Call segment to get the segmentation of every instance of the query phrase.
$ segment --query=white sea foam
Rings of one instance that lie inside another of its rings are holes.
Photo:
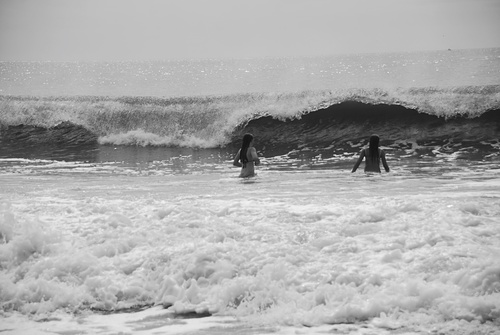
[[[158,135],[138,129],[124,133],[112,134],[105,136],[99,137],[99,143],[105,145],[121,145],[146,146],[182,147],[195,148],[212,148],[217,147],[226,140],[222,135],[218,139],[217,137],[208,139],[200,138],[193,135],[184,135],[182,132],[168,136],[162,136]]]
[[[458,170],[443,174],[412,175],[397,167],[392,175],[372,176],[352,175],[346,170],[324,171],[284,171],[261,168],[257,178],[248,180],[233,178],[238,172],[230,169],[211,174],[154,177],[70,173],[62,174],[2,175],[0,226],[3,242],[0,246],[0,299],[6,326],[20,331],[29,325],[40,333],[45,329],[92,331],[92,324],[111,324],[104,334],[141,328],[148,316],[170,313],[206,312],[236,321],[229,326],[280,332],[292,329],[307,333],[303,325],[312,326],[311,331],[341,329],[345,323],[353,323],[351,333],[363,334],[363,326],[382,334],[391,330],[412,333],[460,331],[479,329],[490,331],[499,322],[500,275],[498,170],[477,172]],[[112,310],[150,304],[159,305],[145,314],[136,314],[128,324],[125,317],[88,314],[78,323],[67,312],[95,310]],[[202,320],[161,322],[144,327],[146,332],[180,332],[207,327],[207,323],[218,322],[215,317]],[[34,314],[36,319],[47,319],[46,323],[20,324],[18,313]]]

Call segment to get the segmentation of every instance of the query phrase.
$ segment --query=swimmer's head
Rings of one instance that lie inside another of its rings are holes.
[[[369,144],[369,148],[370,154],[372,161],[378,162],[379,156],[379,136],[375,134],[373,134],[370,138]]]
[[[370,148],[378,148],[379,144],[379,140],[380,140],[378,135],[377,134],[373,134],[370,138]]]
[[[243,136],[243,140],[242,147],[248,146],[252,141],[254,138],[252,134],[248,133],[247,133]]]
[[[240,153],[240,160],[244,166],[248,161],[247,154],[247,151],[254,138],[252,134],[248,133],[243,136],[243,138],[242,145]]]

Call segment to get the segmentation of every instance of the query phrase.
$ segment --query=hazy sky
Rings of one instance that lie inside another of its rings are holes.
[[[490,47],[500,47],[500,0],[232,0],[0,0],[0,60],[144,60],[208,58],[233,58],[317,55],[364,52],[401,51]]]

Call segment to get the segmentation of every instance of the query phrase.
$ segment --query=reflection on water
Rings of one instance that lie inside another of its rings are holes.
[[[46,143],[40,144],[34,143],[30,144],[25,142],[20,143],[13,141],[2,141],[0,136],[0,158],[15,158],[39,160],[57,160],[73,162],[77,161],[84,162],[96,162],[99,149],[97,144],[73,145],[75,146],[59,143]]]
[[[154,170],[163,169],[175,173],[189,173],[193,170],[213,169],[231,159],[234,153],[224,149],[205,149],[201,150],[189,148],[148,147],[126,146],[104,146],[96,144],[90,144],[71,147],[66,146],[50,145],[17,146],[12,144],[2,146],[0,142],[0,166],[13,165],[13,161],[23,161],[23,165],[55,164],[59,167],[66,161],[68,168],[89,164],[95,164],[137,170]]]
[[[173,167],[183,168],[186,164],[195,162],[216,163],[220,163],[229,158],[231,153],[222,149],[206,149],[180,148],[158,147],[117,146],[99,146],[95,162],[120,162],[129,165],[151,165],[151,163],[162,161],[167,161],[171,162]]]

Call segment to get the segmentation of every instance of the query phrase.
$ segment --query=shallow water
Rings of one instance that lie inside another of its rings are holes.
[[[30,167],[7,169],[0,175],[0,228],[4,241],[0,246],[1,290],[4,324],[0,330],[7,334],[21,333],[30,326],[30,332],[70,334],[163,333],[275,333],[416,334],[438,333],[451,334],[493,334],[499,325],[500,277],[500,165],[495,162],[470,163],[462,162],[392,162],[390,174],[374,175],[350,174],[351,160],[330,169],[312,160],[309,165],[278,167],[263,163],[254,179],[237,179],[238,170],[227,162],[208,169],[175,174],[120,166],[70,163],[24,163]],[[156,305],[139,313],[101,315],[97,310],[110,311]],[[214,314],[207,318],[174,320],[173,316],[192,312]]]

